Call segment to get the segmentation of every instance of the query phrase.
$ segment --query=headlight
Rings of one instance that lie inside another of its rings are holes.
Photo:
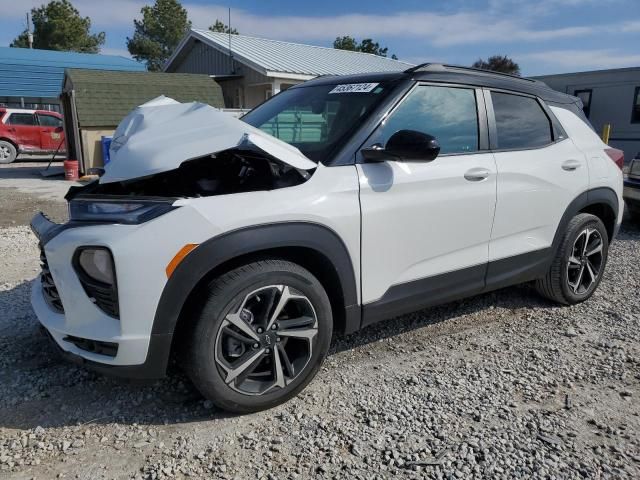
[[[72,221],[104,222],[108,222],[128,224],[137,224],[145,222],[170,211],[174,208],[172,204],[174,200],[130,200],[110,200],[79,198],[75,198],[69,202],[69,216]]]

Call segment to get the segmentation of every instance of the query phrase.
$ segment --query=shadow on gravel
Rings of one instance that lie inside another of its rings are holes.
[[[151,385],[131,384],[96,374],[63,361],[45,336],[40,333],[39,326],[29,304],[30,282],[25,282],[11,289],[0,291],[0,427],[22,429],[108,423],[164,425],[227,418],[228,414],[205,407],[203,399],[184,374],[176,366],[171,366],[168,377]],[[514,310],[553,307],[550,303],[542,300],[530,286],[518,286],[423,310],[380,323],[348,336],[338,335],[333,341],[330,354],[334,354],[431,325],[451,320],[459,316],[487,312],[486,321],[492,321],[491,307]],[[619,241],[637,241],[640,230],[637,226],[624,226],[618,237]],[[411,349],[414,338],[408,338],[406,347]],[[428,337],[421,336],[418,341],[423,345]]]

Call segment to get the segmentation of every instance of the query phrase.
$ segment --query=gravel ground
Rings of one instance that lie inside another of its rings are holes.
[[[233,417],[216,410],[196,392],[181,372],[174,368],[167,379],[150,386],[121,383],[62,362],[40,333],[29,305],[29,286],[38,269],[36,243],[25,225],[0,228],[0,478],[79,478],[83,479],[178,478],[274,479],[339,478],[640,478],[640,230],[626,223],[612,248],[604,282],[590,302],[563,309],[542,300],[527,286],[511,288],[397,318],[351,336],[335,338],[331,353],[319,375],[299,397],[268,412]],[[0,203],[0,217],[8,205]],[[0,186],[0,200],[7,192]]]

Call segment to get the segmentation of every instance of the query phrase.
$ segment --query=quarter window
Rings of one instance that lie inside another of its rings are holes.
[[[441,147],[440,154],[455,153],[465,153],[478,151],[479,146],[478,120],[476,99],[474,90],[465,88],[421,85],[414,89],[384,123],[375,139],[377,143],[384,145],[393,134],[400,130],[413,130],[431,135],[437,139]]]
[[[36,124],[35,116],[33,114],[23,113],[14,113],[10,115],[7,124],[14,125],[20,125],[35,126]]]
[[[640,87],[636,87],[634,97],[634,99],[632,111],[632,117],[631,122],[634,123],[640,123]]]
[[[578,97],[581,101],[583,105],[583,112],[588,119],[590,115],[590,107],[592,95],[592,89],[586,90],[577,90],[574,92],[574,96]]]
[[[522,149],[539,147],[552,143],[553,139],[551,122],[539,103],[535,98],[496,92],[492,92],[491,96],[495,115],[497,134],[497,149]]]

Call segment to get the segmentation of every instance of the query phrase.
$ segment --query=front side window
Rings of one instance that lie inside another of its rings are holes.
[[[23,113],[12,113],[6,123],[12,125],[18,125],[35,126],[36,124],[35,116],[33,114]]]
[[[574,92],[574,96],[578,97],[581,101],[583,105],[583,111],[586,117],[589,118],[590,112],[590,107],[592,95],[592,89],[586,90],[577,90]]]
[[[479,147],[478,119],[475,93],[473,89],[466,88],[420,85],[410,93],[383,124],[375,138],[376,143],[384,145],[393,134],[400,130],[412,130],[421,132],[435,137],[441,146],[440,154],[447,154],[477,152]]]
[[[553,143],[552,124],[541,106],[535,98],[496,92],[491,92],[497,132],[497,149],[521,149],[541,147]]]
[[[51,115],[44,114],[40,114],[38,115],[39,119],[39,122],[41,126],[53,127],[61,127],[62,125],[62,120],[58,117]]]
[[[393,87],[384,83],[357,83],[355,84],[337,84],[290,88],[280,93],[242,117],[243,121],[275,137],[296,147],[306,156],[316,162],[327,159],[340,148],[345,145],[353,134],[370,114],[384,99]]]
[[[640,87],[636,87],[634,95],[634,98],[632,112],[632,117],[631,122],[634,123],[640,123]]]

